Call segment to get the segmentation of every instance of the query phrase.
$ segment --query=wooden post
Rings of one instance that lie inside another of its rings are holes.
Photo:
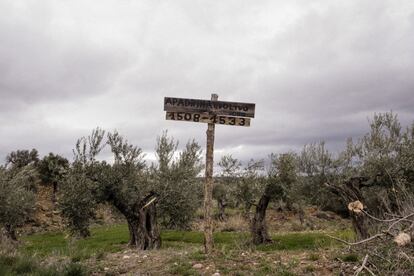
[[[207,132],[206,163],[205,179],[204,192],[204,245],[206,254],[211,254],[214,246],[213,233],[212,208],[213,177],[214,155],[215,124],[209,122]],[[218,95],[216,94],[211,94],[211,101],[218,101]]]
[[[196,99],[192,99],[169,97],[164,97],[164,111],[166,111],[166,120],[182,121],[204,123],[208,123],[207,136],[205,181],[204,190],[204,245],[206,254],[211,254],[214,246],[213,233],[212,206],[213,180],[215,125],[215,124],[250,127],[250,118],[254,118],[255,108],[255,103],[230,102],[226,101],[218,101],[218,94],[211,94],[211,101]]]

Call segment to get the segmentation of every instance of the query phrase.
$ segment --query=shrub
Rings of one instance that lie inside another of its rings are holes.
[[[33,191],[31,189],[34,185],[33,181],[36,179],[35,171],[29,166],[20,169],[19,173],[13,174],[5,169],[0,167],[0,226],[4,227],[9,238],[15,240],[17,239],[16,232],[16,228],[24,224],[31,215],[34,209],[35,203],[35,199]]]
[[[43,157],[37,165],[41,180],[45,184],[53,185],[53,196],[52,200],[55,201],[55,195],[57,191],[59,185],[63,180],[69,169],[69,161],[65,158],[59,155],[56,155],[50,152],[49,155]]]
[[[59,199],[59,207],[66,220],[67,225],[72,235],[78,235],[82,237],[86,237],[90,234],[88,229],[90,221],[93,218],[96,205],[96,201],[92,191],[92,187],[94,184],[79,167],[76,166],[69,172],[68,176],[62,184],[61,191],[61,195]]]

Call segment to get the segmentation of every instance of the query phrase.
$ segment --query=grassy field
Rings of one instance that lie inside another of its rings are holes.
[[[71,241],[64,233],[48,233],[31,235],[24,238],[25,243],[22,249],[23,252],[31,255],[45,256],[50,255],[70,255],[74,252],[80,253],[85,255],[85,257],[102,252],[116,252],[123,249],[129,238],[127,224],[97,227],[91,229],[91,237],[75,241]],[[320,248],[328,248],[340,245],[321,232],[300,232],[298,233],[288,233],[272,235],[273,243],[265,245],[257,246],[255,249],[262,251],[289,250],[308,250]],[[186,244],[203,244],[203,233],[192,231],[176,231],[166,230],[161,233],[163,248],[181,248]],[[222,244],[234,248],[244,248],[247,244],[250,237],[249,233],[231,232],[215,232],[214,237],[215,243],[219,245]],[[346,239],[352,239],[353,235],[352,231],[348,230],[341,230],[330,234]]]
[[[302,275],[315,273],[319,275],[329,275],[332,270],[327,270],[326,265],[336,258],[341,258],[346,262],[357,262],[360,257],[350,254],[340,254],[342,245],[326,236],[324,232],[314,231],[272,234],[273,243],[259,246],[252,246],[249,241],[250,237],[249,233],[243,232],[218,232],[214,233],[215,247],[214,255],[207,257],[203,252],[203,233],[195,231],[162,231],[162,248],[158,250],[144,251],[136,251],[127,247],[129,235],[127,225],[117,225],[93,227],[89,238],[77,240],[72,239],[62,232],[36,234],[23,237],[23,241],[15,257],[0,257],[0,275],[87,275],[91,273],[95,275],[113,275],[133,273],[148,273],[152,275],[211,275],[218,271],[221,275]],[[349,230],[336,230],[328,233],[347,240],[353,240],[353,233]],[[196,263],[203,268],[195,267]]]

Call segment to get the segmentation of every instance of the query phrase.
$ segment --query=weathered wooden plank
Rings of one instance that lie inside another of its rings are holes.
[[[204,112],[212,113],[218,115],[226,115],[240,117],[247,117],[254,118],[255,112],[255,104],[251,103],[232,102],[224,101],[215,101],[195,99],[191,99],[168,97],[164,97],[164,111],[175,112],[191,112],[206,113]]]
[[[249,127],[251,119],[249,118],[244,118],[228,116],[220,115],[213,115],[208,113],[176,112],[166,112],[166,119],[169,120],[182,121],[195,122],[217,124],[239,126]]]

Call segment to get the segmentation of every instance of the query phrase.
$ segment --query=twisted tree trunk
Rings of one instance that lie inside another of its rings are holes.
[[[266,219],[266,211],[271,198],[266,194],[267,193],[263,194],[259,201],[258,205],[256,206],[256,210],[254,218],[252,220],[251,226],[252,240],[255,245],[271,242],[271,239],[269,235],[267,230]]]
[[[219,198],[218,200],[217,198],[218,212],[218,218],[220,221],[224,221],[226,218],[225,212],[225,208],[227,205],[225,202],[225,200],[221,198]]]
[[[139,214],[127,218],[128,226],[129,230],[130,238],[128,245],[136,248],[141,250],[154,249],[160,248],[161,244],[160,234],[158,228],[156,221],[156,209],[154,204],[140,211],[139,210]]]
[[[351,218],[352,223],[354,230],[357,235],[358,239],[365,239],[369,237],[370,237],[368,230],[367,220],[366,219],[363,213],[358,213],[360,214],[350,211],[349,211]]]
[[[140,202],[133,208],[130,208],[121,202],[113,200],[114,205],[126,218],[128,225],[130,239],[128,245],[136,248],[140,250],[156,249],[161,247],[161,240],[160,233],[157,222],[156,199],[153,193],[151,193]]]
[[[365,201],[361,191],[362,187],[372,185],[367,178],[363,177],[354,177],[340,185],[334,185],[326,182],[326,185],[332,192],[341,197],[346,205],[354,201],[358,200],[364,203]],[[369,228],[367,219],[363,213],[356,213],[349,210],[349,213],[354,230],[357,235],[358,239],[365,239],[369,237]]]

